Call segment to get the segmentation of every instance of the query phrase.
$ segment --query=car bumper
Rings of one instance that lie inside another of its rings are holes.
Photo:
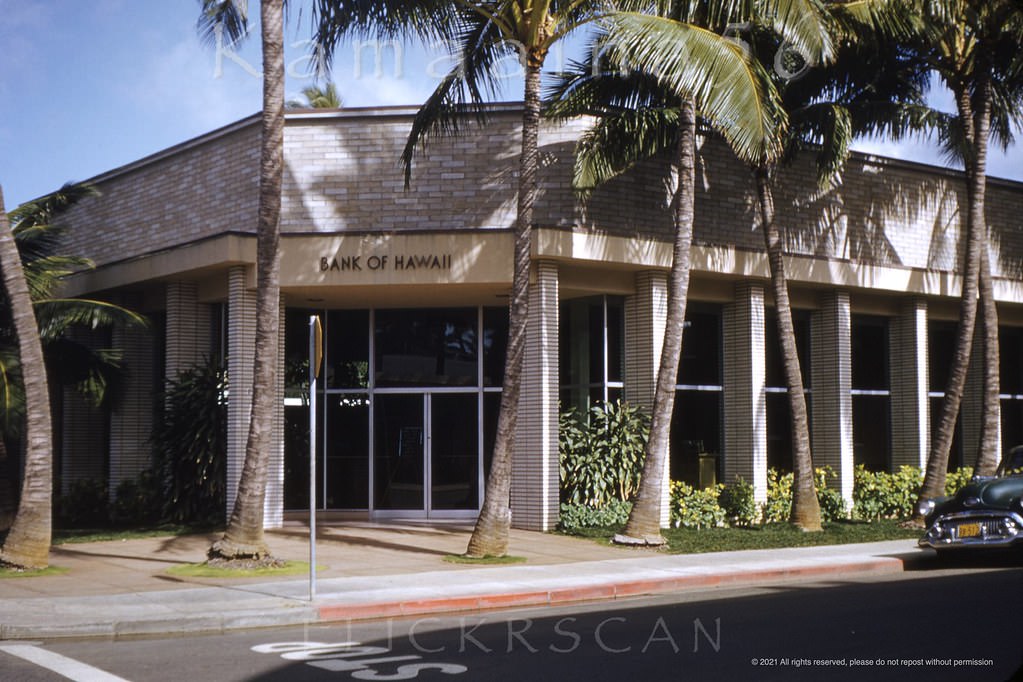
[[[979,510],[945,514],[935,519],[930,525],[926,533],[918,542],[920,547],[941,550],[951,548],[988,547],[993,548],[1010,546],[1016,544],[1023,544],[1023,518],[1018,513],[1009,511]]]

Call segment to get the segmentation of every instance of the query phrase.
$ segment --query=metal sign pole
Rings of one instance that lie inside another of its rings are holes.
[[[309,473],[309,534],[310,538],[309,565],[309,601],[314,601],[316,592],[316,450],[317,382],[322,356],[322,329],[319,317],[312,314],[309,321]]]

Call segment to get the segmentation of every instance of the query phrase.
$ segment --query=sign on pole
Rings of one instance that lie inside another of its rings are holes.
[[[317,396],[317,382],[323,355],[322,326],[318,315],[311,315],[309,321],[309,481],[309,527],[310,541],[309,564],[309,600],[314,601],[316,590],[316,450],[317,436],[316,432]]]

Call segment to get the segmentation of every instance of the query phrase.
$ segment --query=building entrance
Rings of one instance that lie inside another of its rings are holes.
[[[375,396],[373,481],[374,507],[378,512],[425,512],[428,517],[459,510],[476,511],[479,507],[480,474],[479,463],[479,393],[430,392],[426,393],[381,393]]]

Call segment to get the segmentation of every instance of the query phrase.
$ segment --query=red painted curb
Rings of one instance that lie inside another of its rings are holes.
[[[571,588],[513,593],[357,604],[334,604],[317,607],[318,621],[323,622],[354,620],[362,620],[431,614],[476,612],[515,607],[538,606],[553,606],[579,602],[611,600],[635,596],[658,594],[701,588],[762,582],[768,580],[827,575],[856,572],[900,572],[904,570],[903,562],[897,559],[876,558],[842,564],[824,565],[811,565],[800,567],[727,572],[718,574],[698,574],[600,584]]]

